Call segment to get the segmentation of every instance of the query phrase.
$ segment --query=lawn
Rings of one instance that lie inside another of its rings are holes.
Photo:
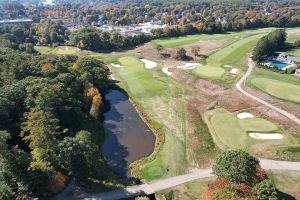
[[[262,91],[276,98],[295,103],[300,104],[300,81],[299,77],[293,76],[295,75],[285,74],[281,74],[277,72],[272,72],[272,71],[256,67],[254,71],[246,82],[247,85],[254,88]]]
[[[215,142],[217,142],[222,149],[244,149],[249,151],[255,154],[257,153],[261,156],[263,155],[267,156],[276,157],[270,152],[278,147],[280,147],[294,143],[296,141],[287,133],[283,133],[285,137],[280,140],[259,140],[251,138],[248,133],[252,131],[254,132],[271,133],[275,132],[278,133],[282,133],[281,129],[271,122],[265,119],[261,118],[239,119],[237,118],[235,113],[229,112],[223,109],[216,109],[207,113],[209,117],[209,124],[211,129],[211,133],[215,136]]]

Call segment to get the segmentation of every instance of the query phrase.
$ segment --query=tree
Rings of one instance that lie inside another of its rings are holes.
[[[85,45],[83,40],[81,39],[79,42],[78,47],[80,50],[84,50],[85,49]]]
[[[255,176],[256,172],[256,170],[259,164],[259,160],[256,158],[241,150],[234,150],[230,151],[224,152],[217,156],[216,162],[213,166],[213,173],[219,177],[222,178],[229,180],[235,183],[240,183],[251,184],[252,181]]]
[[[93,176],[94,168],[99,166],[99,151],[97,145],[93,143],[91,137],[91,133],[87,131],[79,131],[74,138],[68,137],[64,138],[64,140],[59,143],[59,149],[57,158],[60,166],[70,174],[72,174],[77,178],[79,182],[85,182],[89,176]]]
[[[187,55],[186,57],[186,50],[184,48],[180,48],[176,53],[175,58],[177,59],[181,59],[182,60],[186,59]]]
[[[278,195],[277,190],[272,184],[270,181],[271,180],[265,180],[261,182],[255,185],[255,186],[252,190],[255,195],[256,195],[259,200],[278,200]]]

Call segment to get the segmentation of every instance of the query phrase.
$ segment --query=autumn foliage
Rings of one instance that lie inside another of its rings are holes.
[[[68,177],[64,175],[64,174],[59,171],[58,172],[57,171],[51,180],[49,185],[50,189],[51,192],[56,193],[62,191],[65,187],[66,184],[68,180]]]
[[[90,84],[87,89],[86,96],[92,99],[92,104],[90,110],[90,114],[96,118],[97,117],[99,113],[98,112],[100,107],[102,103],[102,98],[100,94],[98,89],[91,84]]]
[[[55,66],[51,63],[45,63],[42,67],[42,69],[43,71],[53,69],[54,67]]]

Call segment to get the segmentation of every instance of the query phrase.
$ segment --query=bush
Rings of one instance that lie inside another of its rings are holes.
[[[296,40],[295,39],[294,46],[296,47],[300,47],[300,39]]]
[[[175,58],[177,59],[181,59],[182,60],[186,59],[187,55],[186,57],[186,50],[184,48],[180,48],[176,53]]]
[[[219,177],[225,179],[229,180],[235,183],[240,183],[251,184],[256,176],[256,170],[259,164],[259,160],[246,152],[239,150],[234,150],[230,151],[224,152],[217,156],[216,162],[213,167],[213,173]]]
[[[269,180],[265,180],[261,182],[257,184],[256,184],[252,191],[256,195],[259,200],[277,200],[278,198],[278,194],[276,189]]]

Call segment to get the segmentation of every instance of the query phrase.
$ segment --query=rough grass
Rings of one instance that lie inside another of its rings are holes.
[[[197,180],[180,185],[174,187],[170,189],[162,191],[158,193],[158,197],[163,196],[167,199],[178,199],[182,200],[195,199],[201,199],[202,194],[208,189],[208,184],[212,183],[215,179],[216,178],[209,178],[205,179]],[[160,199],[165,199],[163,198],[162,198]]]
[[[214,133],[221,145],[226,148],[233,149],[238,149],[242,148],[246,149],[250,149],[251,146],[257,143],[269,142],[270,141],[258,140],[249,137],[247,133],[251,131],[258,132],[264,132],[268,133],[275,132],[281,132],[276,125],[269,121],[261,118],[243,119],[241,120],[237,118],[235,113],[231,113],[224,110],[218,109],[220,110],[215,110],[211,113],[210,122],[213,128]],[[283,138],[280,142],[287,145],[287,141]]]
[[[254,88],[262,91],[274,97],[284,100],[300,104],[300,78],[293,75],[287,74],[280,74],[276,72],[272,72],[272,71],[256,67],[254,71],[250,77],[246,82],[247,85]]]
[[[277,188],[282,192],[283,192],[292,196],[296,199],[300,199],[300,171],[294,171],[278,170],[274,170],[270,171],[271,170],[267,171],[268,176],[276,187]],[[280,199],[293,199],[291,198],[287,198],[289,197],[283,195],[283,198]]]

